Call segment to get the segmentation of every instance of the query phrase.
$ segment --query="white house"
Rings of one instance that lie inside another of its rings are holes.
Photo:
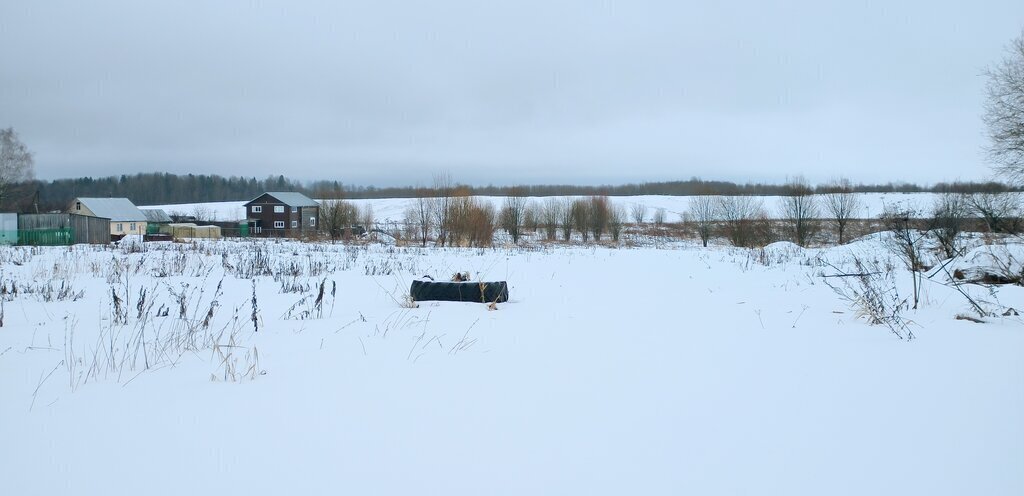
[[[146,233],[147,218],[145,214],[126,198],[75,198],[68,209],[69,213],[110,219],[110,227],[111,235],[117,236],[137,234],[141,235]]]

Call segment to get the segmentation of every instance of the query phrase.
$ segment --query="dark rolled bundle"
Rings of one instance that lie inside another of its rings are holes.
[[[446,301],[488,303],[494,302],[501,303],[508,301],[508,290],[506,281],[488,282],[438,282],[426,280],[413,280],[410,289],[410,295],[414,301]]]

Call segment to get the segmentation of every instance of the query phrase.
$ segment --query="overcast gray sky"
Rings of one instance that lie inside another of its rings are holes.
[[[797,174],[817,183],[839,175],[859,181],[936,181],[988,178],[981,113],[985,66],[1000,58],[1007,43],[1024,29],[1024,1],[669,1],[368,1],[364,2],[228,1],[0,1],[0,127],[13,126],[36,155],[37,176],[44,179],[157,171],[326,179],[366,185],[430,184],[432,174],[448,170],[456,181],[475,184],[542,183],[592,184],[700,178],[778,182]]]

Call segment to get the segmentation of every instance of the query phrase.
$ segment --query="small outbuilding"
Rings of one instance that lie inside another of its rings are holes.
[[[220,239],[222,236],[220,227],[213,225],[199,225],[192,223],[173,223],[169,224],[164,224],[159,227],[159,233],[169,234],[175,239],[197,238],[208,239]]]
[[[168,224],[173,222],[171,217],[163,209],[155,208],[140,207],[139,209],[147,219],[147,224],[151,225]]]
[[[40,246],[68,245],[81,243],[96,244],[106,244],[111,242],[110,225],[110,220],[106,218],[64,213],[48,213],[44,214],[18,214],[17,225],[18,244]]]

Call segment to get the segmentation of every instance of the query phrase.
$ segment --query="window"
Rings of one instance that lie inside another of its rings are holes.
[[[277,205],[275,206],[274,207],[274,213],[284,213],[285,211],[285,207],[282,205]]]
[[[130,222],[130,231],[134,232],[135,230],[136,232],[136,223],[132,222],[131,224]]]
[[[285,225],[284,221],[275,221],[274,224],[274,228],[281,229],[282,229],[286,226]]]
[[[261,213],[262,211],[262,206],[258,205],[253,205],[251,208],[252,213]]]
[[[295,213],[299,212],[299,207],[293,207],[292,210],[293,213]]]
[[[309,226],[311,227],[315,227],[316,225],[316,217],[309,217]]]
[[[76,210],[79,211],[81,210],[81,202],[79,201],[80,202],[76,202]]]
[[[123,231],[123,224],[121,223],[117,223],[116,226],[116,230],[120,232]]]

